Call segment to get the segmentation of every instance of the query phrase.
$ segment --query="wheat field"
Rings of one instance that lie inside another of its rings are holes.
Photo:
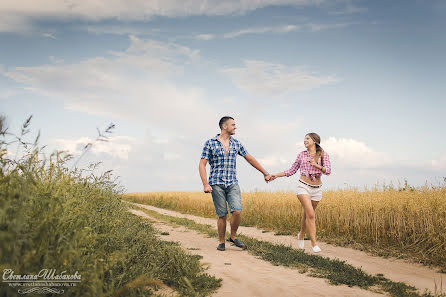
[[[318,237],[328,242],[346,245],[367,250],[378,254],[409,258],[415,261],[438,266],[444,271],[446,266],[446,187],[399,188],[389,188],[384,189],[368,189],[360,190],[354,189],[325,191],[316,212],[316,221]],[[242,224],[279,232],[285,232],[297,234],[301,223],[301,205],[293,192],[249,192],[242,194]],[[216,217],[212,199],[210,194],[190,192],[154,192],[152,193],[129,193],[124,195],[125,200],[152,205],[185,213],[211,218]]]

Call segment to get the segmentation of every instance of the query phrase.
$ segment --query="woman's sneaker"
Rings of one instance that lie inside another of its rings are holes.
[[[322,251],[321,250],[320,247],[316,245],[317,246],[313,246],[312,249],[314,253],[318,253]]]
[[[225,251],[225,243],[221,243],[217,246],[217,250],[221,251]]]
[[[300,240],[299,237],[300,239],[300,231],[297,236],[297,245],[299,249],[304,249],[304,240]]]

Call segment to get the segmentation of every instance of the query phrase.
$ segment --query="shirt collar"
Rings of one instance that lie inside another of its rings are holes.
[[[219,135],[220,137],[220,133],[218,134],[214,137],[214,140],[219,141],[218,138]],[[230,143],[233,142],[233,138],[230,134],[229,142],[230,140]]]
[[[309,155],[311,155],[308,149],[306,149],[305,152]],[[317,152],[316,153],[317,155]]]

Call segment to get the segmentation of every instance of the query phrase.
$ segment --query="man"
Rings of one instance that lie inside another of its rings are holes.
[[[228,212],[226,203],[228,203],[230,212],[232,214],[230,222],[231,232],[228,241],[241,248],[246,248],[245,244],[236,237],[236,233],[241,221],[241,212],[242,208],[241,199],[241,194],[236,175],[236,160],[237,154],[243,156],[251,165],[262,173],[266,182],[270,181],[271,175],[260,165],[256,159],[247,152],[242,144],[231,136],[235,134],[236,127],[234,119],[228,116],[224,116],[219,122],[221,133],[205,142],[199,165],[199,172],[204,188],[204,193],[211,193],[218,218],[217,224],[219,236],[219,244],[216,250],[225,251],[226,217]],[[206,178],[206,165],[208,161],[211,169],[208,182]]]

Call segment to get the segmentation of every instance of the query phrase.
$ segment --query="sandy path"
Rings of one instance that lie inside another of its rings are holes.
[[[432,292],[435,292],[435,283],[439,288],[442,280],[446,283],[446,275],[439,273],[435,270],[419,264],[409,263],[403,260],[397,259],[386,259],[370,255],[364,252],[350,248],[340,247],[318,242],[319,246],[321,247],[322,251],[319,255],[332,258],[337,258],[344,261],[356,267],[360,267],[366,272],[373,275],[381,273],[386,277],[397,282],[402,282],[415,287],[422,293],[427,289]],[[297,239],[293,236],[275,236],[272,232],[264,233],[260,230],[254,227],[245,227],[241,226],[238,232],[257,239],[275,243],[280,243],[297,248]],[[138,206],[148,209],[156,211],[163,214],[190,219],[198,223],[211,225],[216,228],[216,219],[204,218],[180,213],[147,205],[132,203]],[[310,253],[310,241],[305,241],[306,252]]]
[[[169,235],[163,235],[161,239],[179,242],[184,248],[189,249],[191,253],[203,256],[202,263],[209,263],[209,268],[206,272],[218,278],[223,278],[222,287],[212,296],[230,296],[239,297],[254,296],[258,297],[285,296],[384,296],[357,287],[351,288],[345,285],[339,286],[330,285],[325,279],[313,278],[300,273],[296,270],[280,266],[275,266],[250,254],[245,251],[227,244],[224,253],[216,250],[217,241],[195,231],[182,227],[175,228],[158,221],[154,225],[160,232],[169,232]],[[157,220],[138,210],[129,210],[139,216]]]

